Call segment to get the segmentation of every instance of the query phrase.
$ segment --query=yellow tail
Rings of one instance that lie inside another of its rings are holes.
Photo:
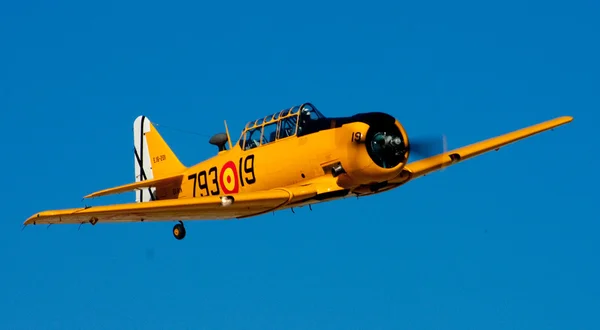
[[[133,130],[134,134],[135,172],[135,178],[136,182],[165,177],[184,171],[186,168],[179,160],[147,117],[140,116],[135,119]],[[145,202],[155,200],[155,188],[149,188],[139,191],[136,195],[136,202]]]

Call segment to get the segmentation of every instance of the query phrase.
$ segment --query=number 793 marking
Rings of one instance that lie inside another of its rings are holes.
[[[197,189],[200,193],[200,197],[219,195],[221,192],[221,188],[219,184],[218,170],[216,166],[212,166],[208,171],[203,170],[198,173],[192,174],[188,176],[188,180],[194,180],[192,194],[194,198],[197,194]],[[236,173],[239,177],[239,181],[241,186],[254,184],[256,181],[254,170],[254,156],[253,154],[246,157],[245,159],[242,157],[239,162],[240,166],[238,173]],[[242,170],[242,163],[243,165],[243,173]]]

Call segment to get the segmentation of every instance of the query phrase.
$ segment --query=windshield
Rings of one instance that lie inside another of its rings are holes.
[[[301,116],[305,116],[311,120],[322,119],[320,118],[325,118],[312,104],[308,103],[302,105],[301,110]]]

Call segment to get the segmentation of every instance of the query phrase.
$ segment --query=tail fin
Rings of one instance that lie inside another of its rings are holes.
[[[134,136],[135,170],[135,181],[138,182],[152,179],[156,179],[181,172],[186,168],[179,160],[147,117],[140,116],[135,119],[133,127]],[[139,190],[136,195],[136,202],[146,202],[155,200],[156,188],[146,188],[148,189]]]

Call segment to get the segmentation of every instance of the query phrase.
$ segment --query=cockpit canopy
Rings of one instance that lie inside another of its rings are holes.
[[[280,111],[272,115],[247,123],[242,133],[239,144],[242,149],[247,150],[293,136],[301,136],[309,133],[310,123],[318,121],[325,118],[311,103],[305,103],[304,104]]]

